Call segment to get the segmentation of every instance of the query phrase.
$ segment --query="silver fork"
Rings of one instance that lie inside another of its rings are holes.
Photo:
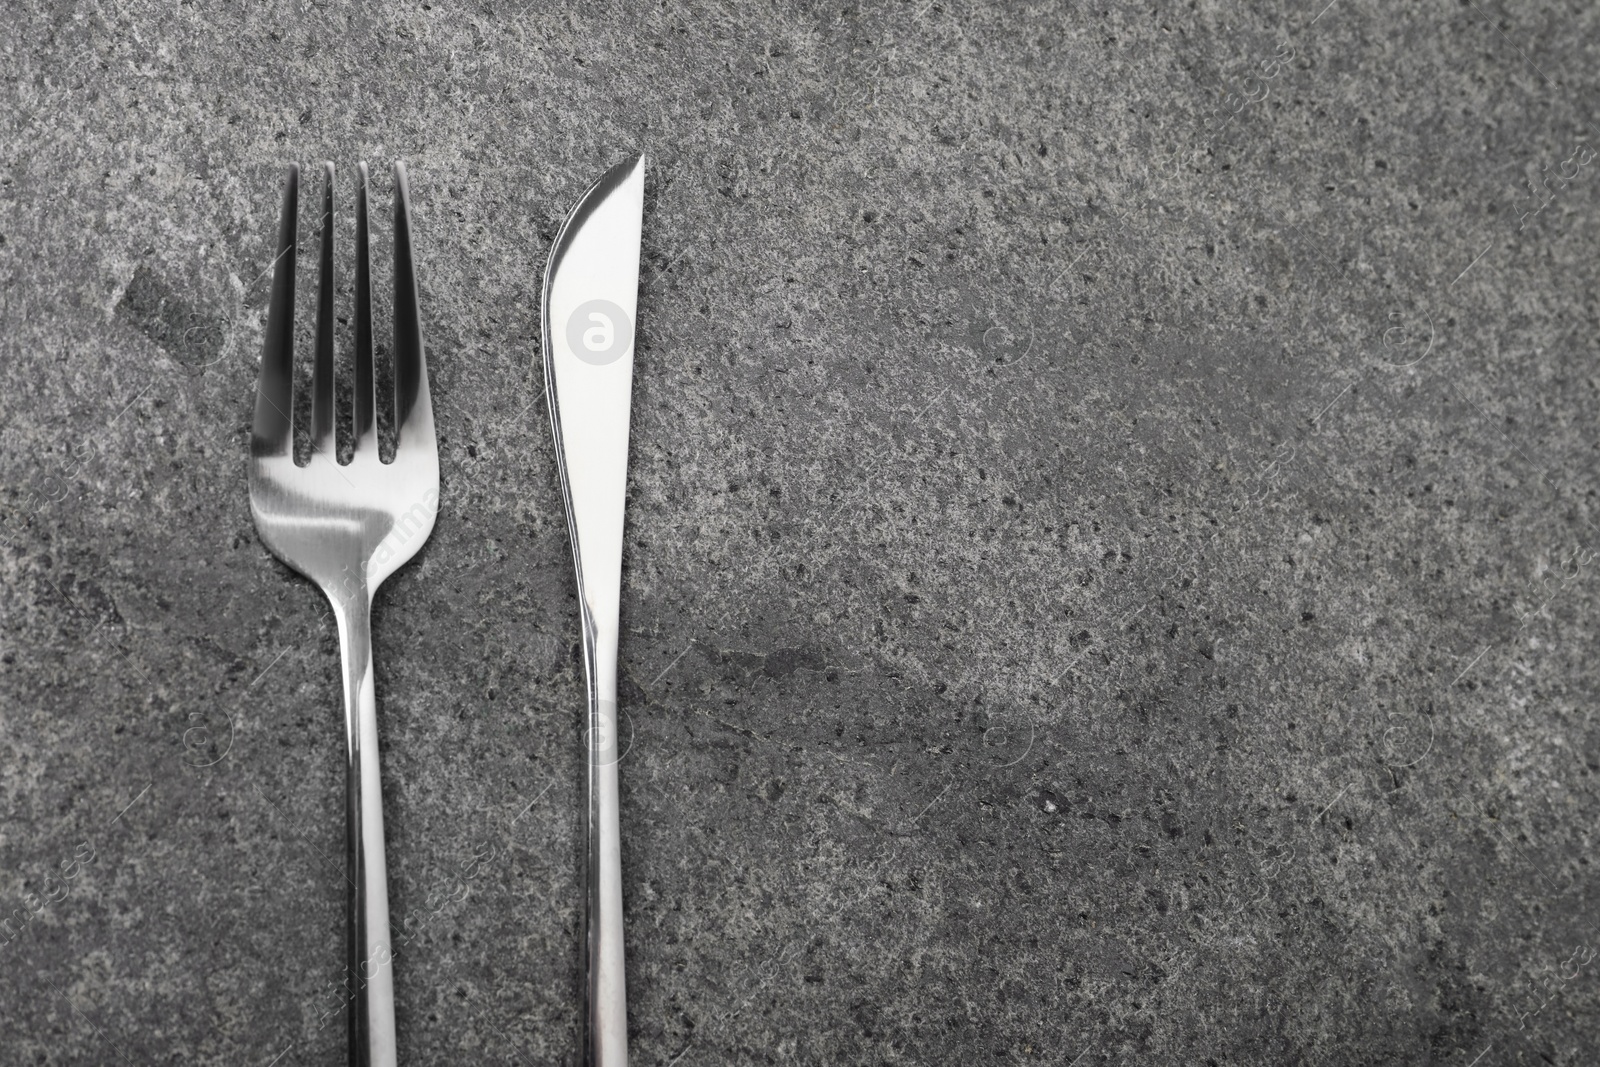
[[[276,556],[318,585],[331,602],[341,640],[347,751],[347,966],[349,1063],[363,1067],[393,1067],[396,1063],[393,985],[370,623],[371,603],[381,583],[416,553],[432,531],[438,498],[438,457],[422,340],[406,172],[398,161],[394,167],[394,382],[396,449],[393,463],[380,462],[377,437],[368,257],[367,168],[360,164],[356,206],[354,457],[347,466],[336,461],[334,383],[333,163],[326,163],[312,386],[311,460],[302,468],[293,459],[293,330],[299,167],[289,167],[281,206],[278,245],[255,407],[248,477],[252,512],[260,538]]]

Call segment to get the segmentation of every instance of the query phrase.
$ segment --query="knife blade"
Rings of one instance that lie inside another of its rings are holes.
[[[565,221],[552,247],[543,293],[543,359],[559,470],[577,576],[587,685],[587,910],[585,1063],[598,1067],[625,1067],[627,1055],[618,786],[617,669],[621,564],[645,162],[640,154],[610,169],[588,189]]]

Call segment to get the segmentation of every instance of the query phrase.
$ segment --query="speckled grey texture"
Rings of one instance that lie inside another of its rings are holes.
[[[402,1063],[573,1063],[578,1043],[580,700],[574,584],[536,364],[539,276],[555,227],[587,182],[634,147],[649,153],[623,618],[623,802],[633,1058],[637,1064],[1591,1064],[1600,1058],[1597,903],[1596,511],[1600,9],[1591,4],[969,5],[516,4],[233,5],[23,0],[0,44],[0,733],[0,1064],[341,1064],[342,764],[336,630],[317,591],[270,557],[252,532],[243,468],[282,166],[337,161],[347,279],[353,163],[409,163],[443,474],[441,513],[430,544],[381,594],[375,628]]]

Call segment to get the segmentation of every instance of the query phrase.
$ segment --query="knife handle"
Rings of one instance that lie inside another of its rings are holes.
[[[619,738],[615,680],[616,639],[613,635],[598,659],[611,661],[594,672],[610,684],[589,686],[587,742],[588,768],[587,840],[588,844],[587,899],[586,1064],[590,1067],[627,1067],[627,1029],[618,774]]]

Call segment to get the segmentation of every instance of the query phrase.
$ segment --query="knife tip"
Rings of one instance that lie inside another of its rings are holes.
[[[613,170],[624,173],[630,177],[634,174],[644,170],[646,163],[646,153],[642,150],[637,150],[628,154]]]

